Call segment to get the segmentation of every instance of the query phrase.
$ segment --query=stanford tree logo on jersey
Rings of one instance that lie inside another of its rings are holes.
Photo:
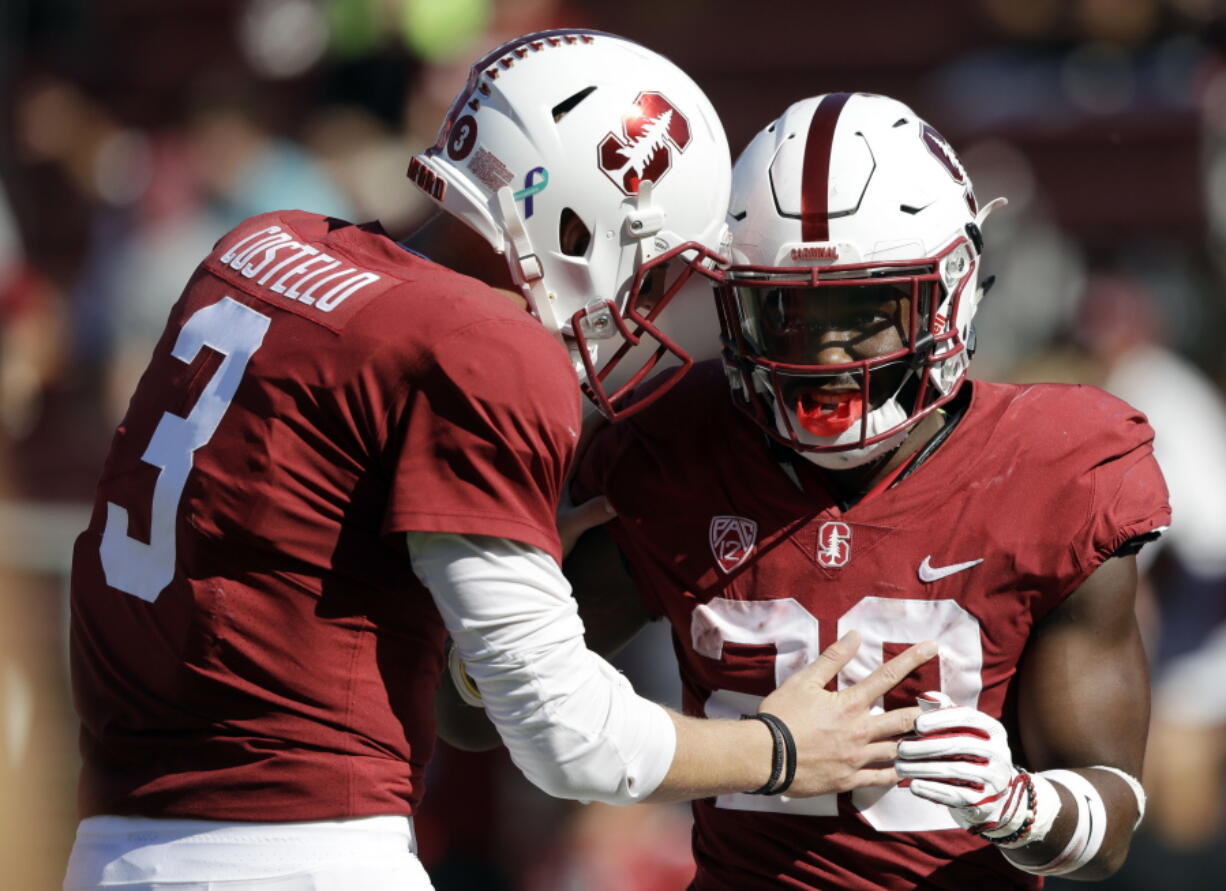
[[[820,565],[827,568],[840,568],[846,565],[850,561],[852,533],[848,524],[838,521],[826,521],[819,527],[818,540],[817,560]]]
[[[643,92],[637,98],[630,112],[623,118],[621,137],[611,131],[598,145],[598,166],[627,195],[637,194],[639,183],[645,180],[658,183],[672,166],[672,149],[684,153],[692,138],[689,120],[667,99],[659,92]]]

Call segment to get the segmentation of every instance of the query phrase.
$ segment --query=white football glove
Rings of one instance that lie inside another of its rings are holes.
[[[958,825],[999,844],[1027,843],[1035,811],[1035,789],[1031,775],[1014,766],[1006,731],[999,721],[976,709],[956,706],[946,694],[934,690],[916,698],[922,712],[916,722],[916,736],[900,741],[895,769],[900,776],[910,781],[909,788],[913,795],[950,808]]]

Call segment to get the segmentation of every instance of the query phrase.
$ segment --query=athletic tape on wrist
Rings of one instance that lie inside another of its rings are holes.
[[[1139,826],[1145,814],[1147,797],[1143,787],[1139,780],[1121,769],[1105,765],[1095,765],[1092,769],[1105,771],[1116,775],[1127,784],[1136,799],[1138,808],[1138,815],[1134,825],[1134,830]]]
[[[1010,858],[1010,862],[1021,870],[1037,875],[1063,875],[1076,871],[1092,861],[1100,849],[1106,830],[1106,810],[1100,794],[1094,784],[1080,775],[1068,770],[1049,770],[1036,775],[1064,786],[1070,792],[1077,806],[1077,817],[1072,835],[1064,849],[1047,863],[1036,865],[1018,863]]]
[[[448,652],[448,667],[454,687],[462,700],[469,706],[483,708],[484,702],[480,691],[465,669],[465,665],[456,646],[450,645]]]

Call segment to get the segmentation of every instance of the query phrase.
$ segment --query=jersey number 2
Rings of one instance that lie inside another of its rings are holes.
[[[866,596],[840,616],[837,623],[838,637],[855,628],[863,638],[859,651],[838,675],[837,684],[841,690],[862,680],[883,663],[886,643],[910,644],[931,638],[939,643],[941,687],[958,705],[976,706],[982,687],[982,649],[979,621],[955,601]],[[725,643],[775,646],[775,685],[818,658],[819,620],[794,598],[752,601],[715,598],[693,610],[691,624],[692,646],[699,655],[721,660]],[[869,787],[852,791],[851,802],[869,824],[880,831],[915,832],[957,827],[947,808],[922,800],[900,786],[886,789]],[[737,794],[719,796],[715,805],[722,808],[833,817],[839,813],[835,794],[798,799]],[[732,690],[716,689],[708,697],[704,711],[709,718],[732,718],[756,712],[762,697]]]
[[[235,394],[250,358],[261,346],[272,319],[228,297],[194,312],[181,329],[170,354],[189,365],[206,345],[224,356],[186,418],[164,412],[141,459],[159,470],[152,498],[149,543],[128,536],[128,510],[109,501],[100,551],[102,565],[108,585],[152,603],[172,580],[175,570],[175,523],[181,496],[194,461],[194,453],[211,439]]]

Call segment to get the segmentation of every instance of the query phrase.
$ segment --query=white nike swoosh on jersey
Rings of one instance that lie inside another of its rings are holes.
[[[927,583],[933,582],[971,568],[983,562],[983,558],[934,568],[930,563],[931,555],[927,555],[918,568],[918,576],[921,581]]]

